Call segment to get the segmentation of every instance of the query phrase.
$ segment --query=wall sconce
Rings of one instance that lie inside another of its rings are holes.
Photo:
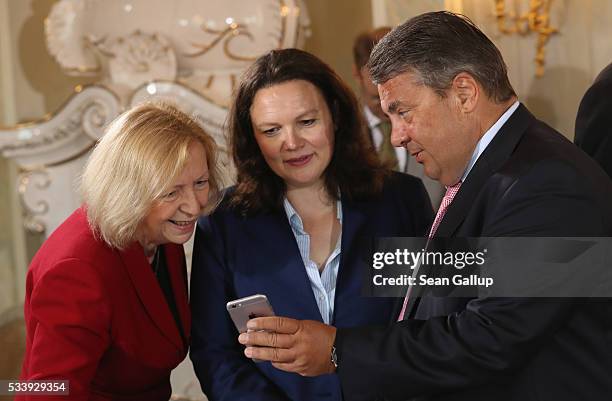
[[[495,0],[495,18],[496,16],[499,31],[504,34],[518,34],[523,36],[533,32],[538,34],[538,38],[536,46],[536,55],[535,59],[536,67],[536,76],[540,77],[544,74],[545,56],[545,46],[549,38],[553,34],[558,33],[558,29],[550,26],[550,8],[553,0],[529,0],[529,7],[527,11],[520,15],[516,10],[516,0],[509,0],[514,4],[515,11],[506,12],[506,0]]]

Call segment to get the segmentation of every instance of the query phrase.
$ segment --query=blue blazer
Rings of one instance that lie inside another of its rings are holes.
[[[277,315],[294,318],[322,321],[300,253],[284,210],[244,217],[224,201],[212,215],[201,219],[196,230],[191,281],[192,341],[190,356],[203,390],[211,401],[337,400],[342,400],[340,384],[336,373],[312,378],[278,370],[269,363],[254,363],[243,355],[244,347],[237,342],[238,334],[225,308],[227,301],[259,293],[267,295]],[[393,173],[385,181],[384,189],[377,199],[359,202],[342,201],[343,217],[341,252],[332,324],[337,327],[349,327],[373,324],[387,324],[392,317],[394,299],[361,297],[361,290],[367,261],[363,254],[364,241],[375,237],[394,236],[424,236],[433,218],[433,211],[423,184],[419,179],[405,174]]]

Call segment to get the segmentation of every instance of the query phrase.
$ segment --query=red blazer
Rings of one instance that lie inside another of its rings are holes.
[[[168,400],[171,394],[170,372],[185,358],[190,338],[182,338],[162,291],[140,245],[136,242],[124,251],[114,250],[94,237],[87,221],[85,211],[81,208],[75,211],[45,242],[32,261],[27,275],[25,309],[27,344],[21,379],[69,379],[70,395],[60,399],[83,400]],[[171,283],[184,334],[189,337],[190,327],[185,260],[182,245],[168,244],[164,246]],[[15,399],[41,401],[52,397],[24,396]]]

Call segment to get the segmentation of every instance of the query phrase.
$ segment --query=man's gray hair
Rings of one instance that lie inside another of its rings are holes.
[[[509,100],[515,93],[508,79],[506,66],[499,50],[470,19],[462,15],[443,11],[422,14],[409,20],[397,27],[379,41],[372,51],[368,65],[374,83],[378,84],[383,83],[405,72],[413,73],[420,83],[432,88],[443,97],[457,75],[462,72],[470,74],[483,88],[486,94],[492,100],[499,103]]]

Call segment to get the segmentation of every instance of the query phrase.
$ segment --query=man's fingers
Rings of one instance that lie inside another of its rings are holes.
[[[247,357],[271,362],[277,368],[285,371],[294,372],[304,376],[313,376],[328,373],[332,373],[335,369],[331,361],[331,352],[336,332],[335,328],[316,321],[297,321],[293,319],[278,317],[255,318],[248,322],[248,332],[240,334],[239,342],[247,346],[244,352]]]
[[[259,347],[254,347],[250,346],[245,349],[244,353],[247,357],[257,359],[274,362],[283,363],[292,363],[295,358],[295,353],[291,350],[279,348]]]
[[[289,348],[293,346],[294,340],[292,336],[287,334],[282,334],[274,332],[258,331],[250,331],[252,332],[242,333],[238,338],[240,343],[244,345],[253,346],[283,348]]]
[[[299,327],[299,321],[293,319],[277,316],[271,317],[262,317],[251,319],[247,322],[247,328],[251,330],[265,330],[272,331],[280,333],[291,334],[295,333]]]

